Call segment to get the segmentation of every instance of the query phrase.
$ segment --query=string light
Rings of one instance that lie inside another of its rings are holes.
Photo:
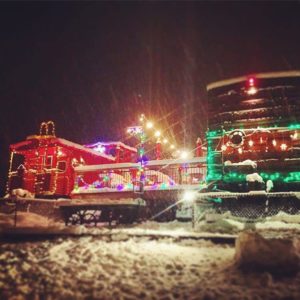
[[[227,147],[226,145],[222,145],[221,148],[222,151],[226,151]]]
[[[160,137],[161,133],[161,132],[157,130],[154,135],[156,136],[154,137]]]
[[[280,147],[281,149],[283,151],[287,150],[287,144],[283,143],[283,145],[282,143]]]
[[[164,137],[162,134],[161,130],[157,129],[159,128],[154,128],[154,124],[151,120],[147,120],[147,119],[144,113],[139,116],[139,120],[142,124],[142,126],[129,127],[126,132],[133,135],[138,134],[136,135],[140,134],[140,130],[141,132],[145,132],[144,129],[150,130],[150,129],[154,131],[153,134],[153,135],[157,140],[157,138],[161,138],[162,144],[167,145],[169,144],[169,142],[168,138]],[[169,148],[169,150],[175,150],[176,148],[174,144],[172,144]],[[143,140],[146,141],[146,140],[147,139]]]
[[[153,123],[150,121],[148,121],[146,125],[146,128],[149,129],[153,128]]]
[[[8,179],[6,186],[6,193],[9,193],[11,180],[12,172],[12,165],[13,159],[15,152],[13,151],[11,151],[9,164]]]

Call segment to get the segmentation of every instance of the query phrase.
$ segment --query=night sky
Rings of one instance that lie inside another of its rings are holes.
[[[55,120],[58,136],[81,144],[102,141],[117,140],[126,141],[125,127],[136,124],[139,114],[144,113],[159,123],[163,129],[170,128],[164,134],[176,140],[178,145],[193,146],[198,135],[203,137],[206,129],[206,97],[205,86],[210,82],[251,73],[268,71],[300,69],[300,2],[252,2],[33,2],[0,2],[0,96],[1,106],[0,129],[0,194],[4,193],[9,157],[8,150],[9,144],[21,141],[31,134],[38,133],[40,121]]]

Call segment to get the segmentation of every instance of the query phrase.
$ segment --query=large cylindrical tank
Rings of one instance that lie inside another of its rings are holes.
[[[270,191],[300,190],[300,70],[283,72],[263,73],[235,78],[212,83],[207,86],[209,115],[207,136],[208,150],[207,158],[208,170],[207,182],[214,183],[217,188],[232,191],[248,191],[254,189],[266,189]]]

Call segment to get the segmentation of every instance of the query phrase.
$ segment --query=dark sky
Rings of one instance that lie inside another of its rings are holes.
[[[0,187],[2,192],[6,180],[9,144],[24,140],[26,136],[38,132],[39,123],[44,120],[55,120],[58,136],[83,144],[96,141],[125,140],[125,127],[136,123],[137,118],[141,112],[158,121],[165,128],[170,127],[169,134],[180,144],[192,145],[198,135],[203,136],[206,128],[206,102],[205,87],[207,83],[226,78],[258,72],[295,69],[300,69],[300,2],[250,2],[51,2],[0,2],[0,95],[1,107],[0,130]]]

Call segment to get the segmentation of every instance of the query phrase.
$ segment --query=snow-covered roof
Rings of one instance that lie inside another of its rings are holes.
[[[96,156],[105,158],[112,161],[115,161],[115,158],[109,155],[103,154],[105,153],[100,153],[97,151],[93,150],[81,145],[61,138],[56,138],[57,142],[58,142],[63,145],[79,150],[92,154]]]
[[[106,169],[114,169],[133,168],[137,168],[141,165],[138,163],[132,163],[128,162],[130,163],[119,163],[107,164],[95,165],[91,165],[79,166],[75,167],[75,171],[78,172],[85,172],[101,170]]]
[[[75,171],[78,172],[85,172],[101,170],[108,169],[115,169],[134,168],[138,168],[140,167],[140,163],[133,163],[129,162],[127,163],[115,163],[111,164],[91,165],[79,166],[75,167]],[[148,161],[145,165],[146,167],[151,166],[166,166],[174,164],[178,165],[178,164],[199,163],[205,163],[207,158],[203,157],[193,157],[195,158],[187,159],[176,159],[158,160]]]
[[[156,160],[149,161],[144,165],[149,166],[157,166],[177,164],[181,164],[196,163],[205,163],[206,161],[206,157],[193,157],[195,158],[184,159],[180,158],[178,159],[174,159]]]
[[[292,71],[287,71],[273,72],[263,73],[254,74],[252,75],[256,78],[265,79],[277,78],[290,77],[300,77],[300,70],[294,70]],[[214,82],[207,85],[207,91],[220,87],[237,83],[244,81],[246,81],[249,79],[249,75],[245,75],[247,76],[242,76]]]
[[[89,144],[85,145],[85,147],[92,148],[94,148],[98,146],[115,146],[123,148],[133,152],[137,152],[137,149],[133,147],[127,145],[121,142],[117,141],[113,141],[109,142],[98,142],[93,144]]]

